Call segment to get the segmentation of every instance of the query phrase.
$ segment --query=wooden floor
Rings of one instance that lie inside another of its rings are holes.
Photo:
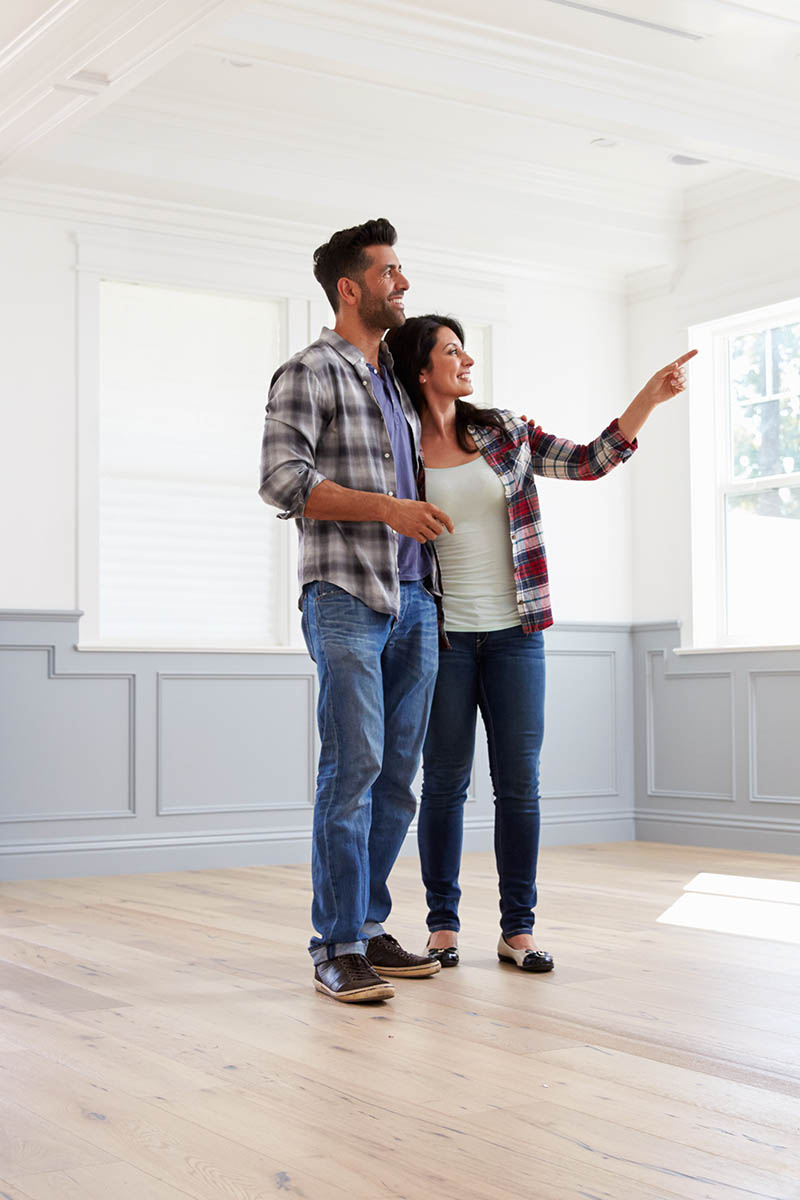
[[[798,859],[644,844],[548,848],[542,855],[538,936],[557,961],[554,974],[537,978],[496,962],[496,884],[490,855],[467,855],[464,870],[462,965],[428,980],[398,980],[395,1000],[376,1006],[342,1006],[314,992],[306,951],[310,894],[306,867],[263,868],[0,885],[0,1196],[7,1200],[255,1200],[266,1197],[530,1200],[787,1200],[800,1197],[800,947],[795,944],[656,923],[699,871],[797,881]],[[388,927],[410,948],[423,948],[423,907],[415,859],[402,859],[394,875],[395,914]]]

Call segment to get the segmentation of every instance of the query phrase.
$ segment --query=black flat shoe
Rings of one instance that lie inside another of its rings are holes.
[[[443,947],[441,948],[428,948],[427,953],[430,957],[436,958],[440,963],[442,968],[455,967],[459,965],[459,952],[458,947]]]
[[[459,951],[457,946],[436,948],[432,948],[428,945],[426,948],[426,952],[429,956],[438,960],[443,968],[455,967],[459,965]]]
[[[541,950],[517,949],[509,945],[501,935],[498,944],[497,950],[499,961],[512,962],[522,970],[535,973],[544,973],[553,970],[554,966],[553,958],[548,952]]]

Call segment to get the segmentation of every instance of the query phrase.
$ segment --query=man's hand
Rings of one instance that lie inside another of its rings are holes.
[[[455,528],[448,515],[434,504],[424,501],[392,498],[384,521],[398,533],[409,537],[420,543],[435,539],[445,527],[452,534]]]

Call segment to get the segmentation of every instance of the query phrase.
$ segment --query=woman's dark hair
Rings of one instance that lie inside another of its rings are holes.
[[[403,325],[389,330],[384,337],[393,357],[395,373],[407,392],[420,416],[426,406],[419,380],[420,371],[430,367],[430,357],[441,326],[450,329],[464,346],[464,333],[462,325],[453,317],[429,314],[406,319]],[[468,440],[468,426],[477,425],[504,431],[506,422],[497,408],[483,409],[460,398],[455,400],[455,425],[457,441],[462,450],[469,452],[473,449]]]
[[[313,257],[313,271],[315,277],[321,285],[335,313],[338,311],[339,298],[337,285],[340,278],[347,277],[359,281],[370,262],[369,257],[365,252],[367,247],[374,245],[394,246],[397,239],[396,230],[386,218],[377,218],[335,233],[328,242],[317,248]]]

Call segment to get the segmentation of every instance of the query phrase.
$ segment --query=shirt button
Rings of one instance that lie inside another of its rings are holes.
[[[394,495],[395,494],[391,491],[388,491],[387,494],[389,497],[393,497]]]
[[[369,387],[369,383],[368,380],[364,380],[362,385],[368,388]]]
[[[389,452],[384,452],[384,457],[385,459],[389,459],[391,456]]]

